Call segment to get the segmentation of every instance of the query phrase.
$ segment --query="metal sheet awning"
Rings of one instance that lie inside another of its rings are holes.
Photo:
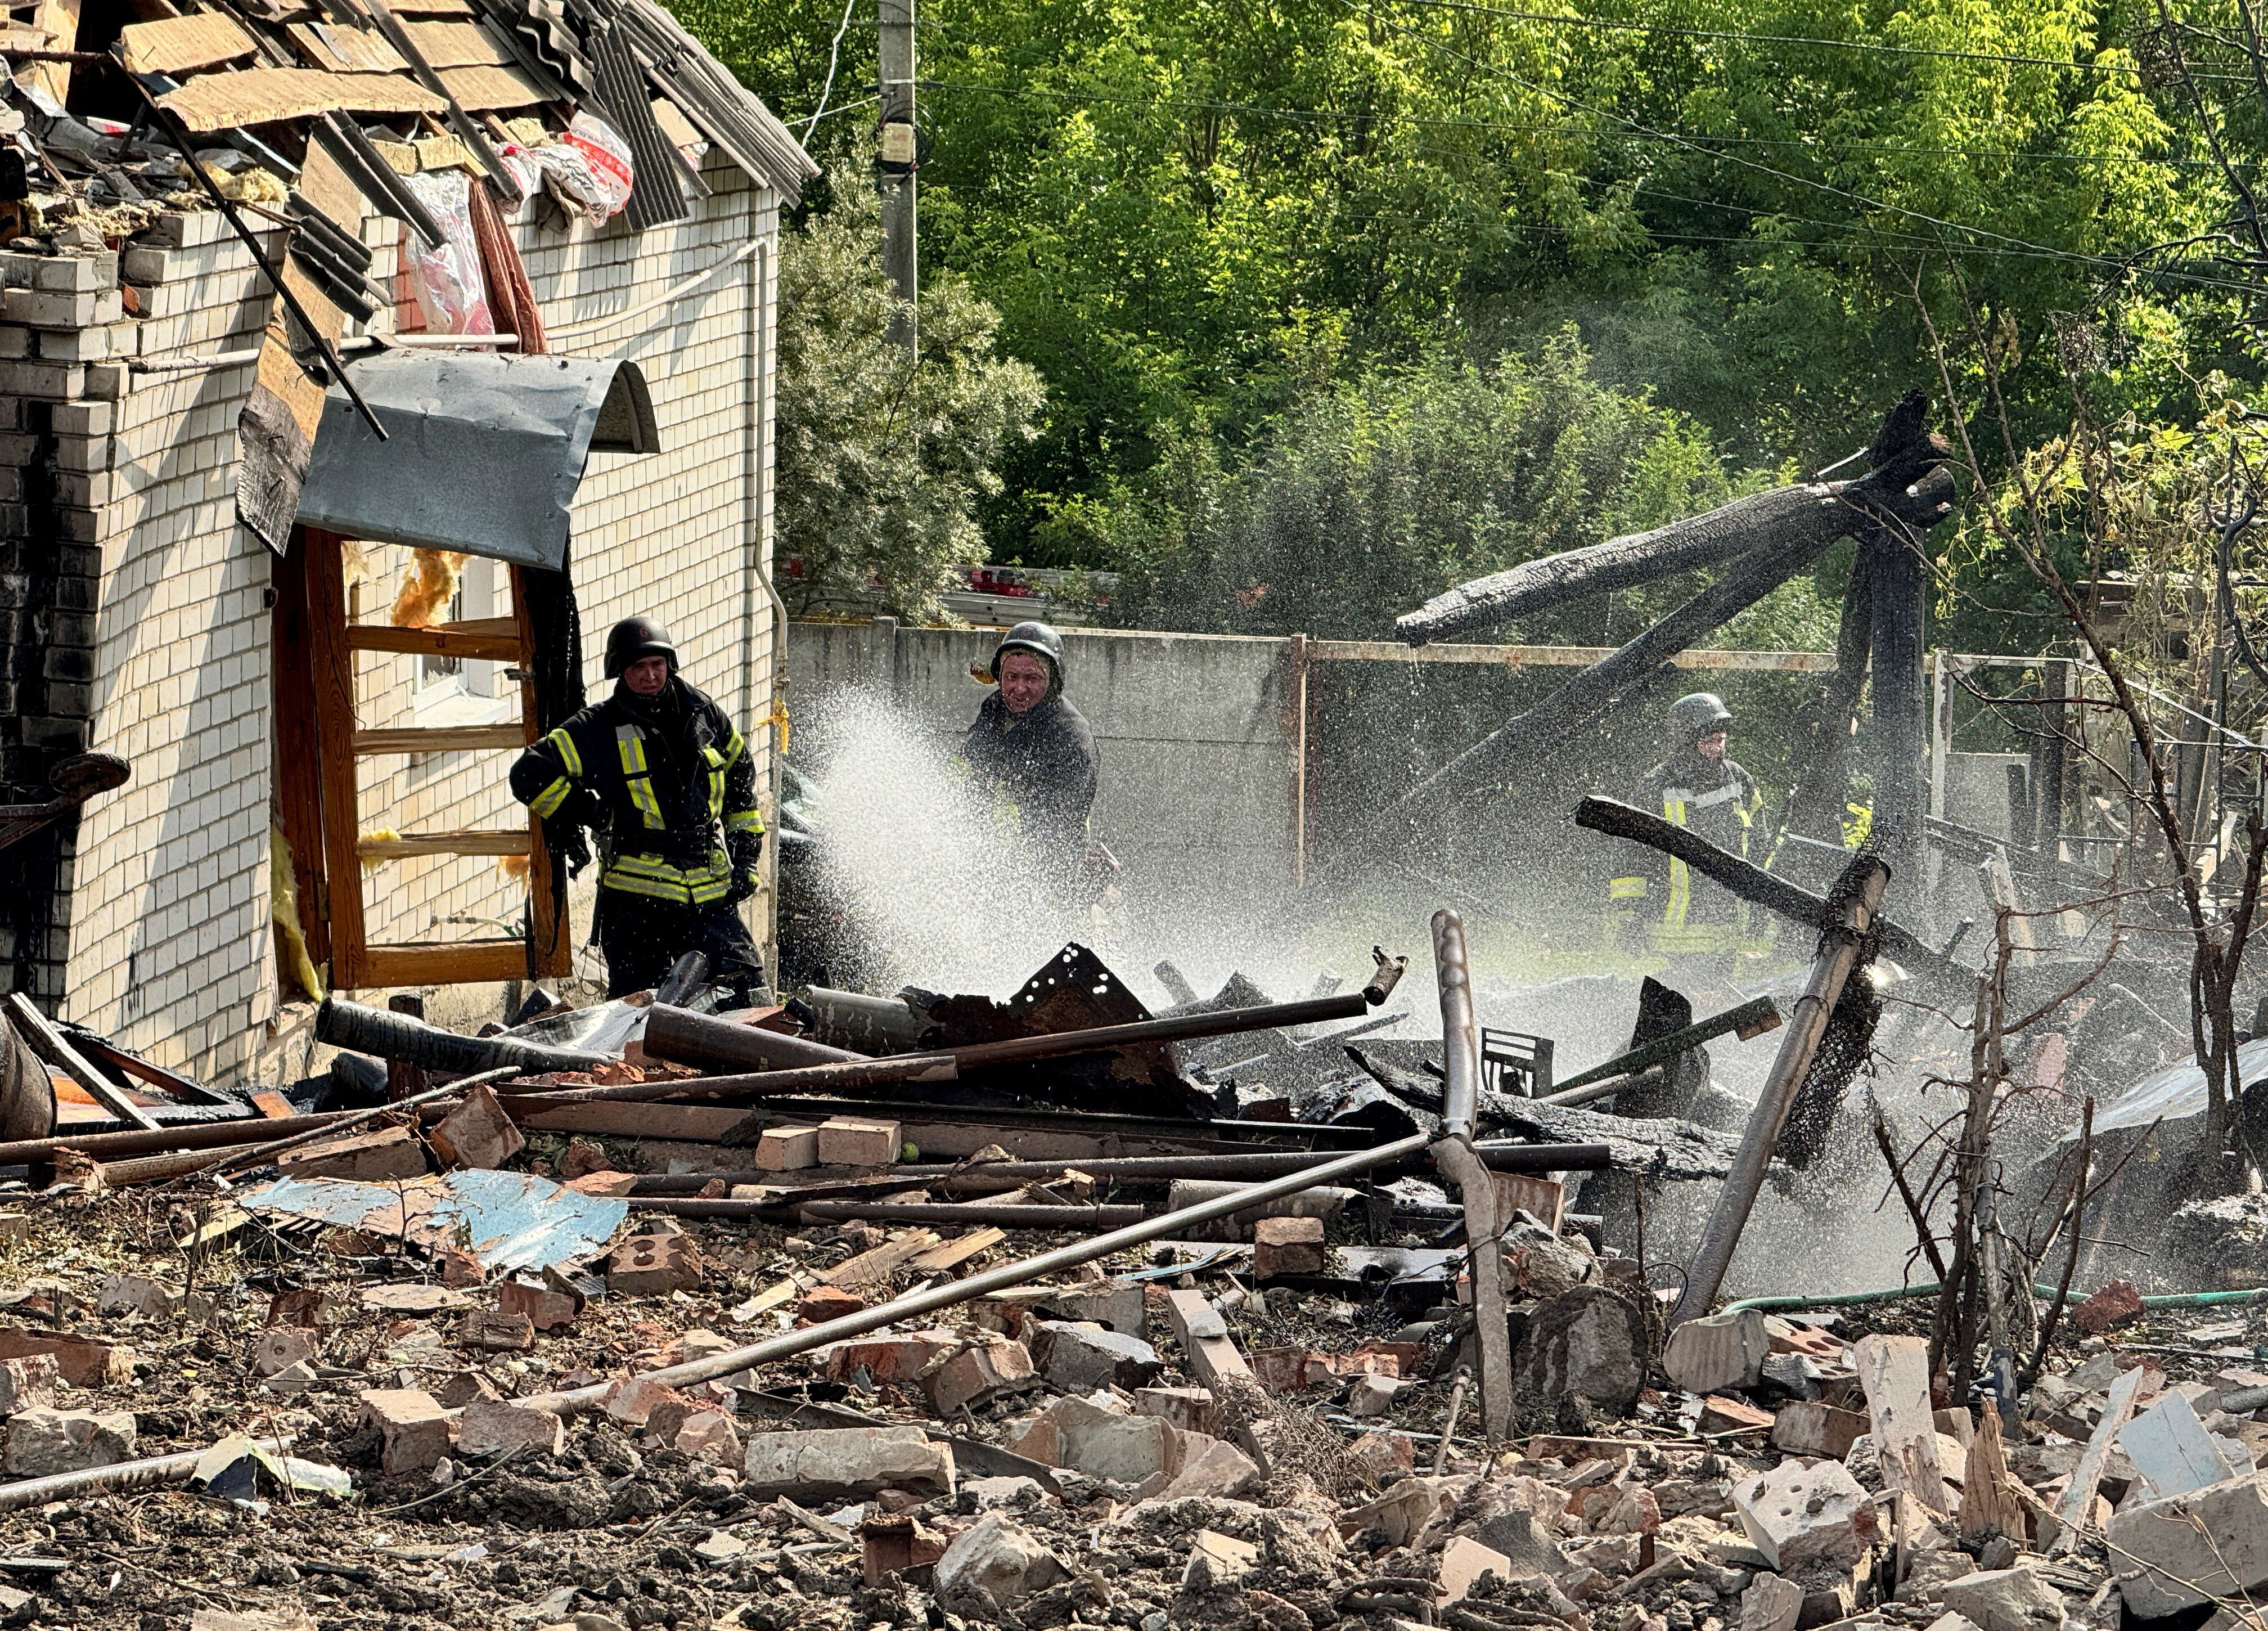
[[[346,363],[354,383],[388,433],[381,442],[335,383],[328,393],[299,507],[298,521],[351,538],[452,550],[556,570],[565,561],[571,506],[591,452],[652,453],[660,443],[648,387],[636,364],[625,361],[389,348]]]

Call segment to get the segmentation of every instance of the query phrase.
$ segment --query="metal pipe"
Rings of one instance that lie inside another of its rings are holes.
[[[210,1450],[210,1447],[150,1458],[33,1478],[0,1485],[0,1512],[18,1510],[94,1491],[114,1492],[187,1481]],[[256,1441],[261,1447],[278,1456],[287,1453],[296,1439],[286,1435]]]
[[[859,1061],[870,1056],[797,1037],[696,1013],[657,1000],[649,1011],[642,1045],[650,1055],[673,1062],[705,1066],[752,1066],[762,1070]]]
[[[73,1135],[68,1133],[0,1144],[0,1166],[51,1162],[56,1154],[66,1149],[99,1161],[167,1152],[245,1144],[259,1134],[277,1134],[331,1128],[358,1112],[327,1111],[266,1121],[254,1115],[223,1120],[174,1124],[150,1132],[138,1131]]]
[[[912,1223],[961,1223],[1039,1229],[1117,1229],[1141,1222],[1148,1214],[1141,1205],[961,1204],[867,1202],[836,1200],[803,1203],[798,1209],[806,1216],[824,1221],[865,1221]]]
[[[519,1097],[532,1108],[597,1102],[647,1102],[665,1098],[784,1095],[906,1081],[956,1081],[965,1071],[1010,1064],[1028,1063],[1136,1045],[1286,1027],[1357,1015],[1373,1002],[1375,981],[1362,993],[1206,1014],[1173,1016],[1086,1030],[1009,1039],[932,1052],[745,1074],[578,1089]]]
[[[1720,1287],[1763,1183],[1781,1131],[1877,912],[1889,874],[1878,857],[1862,853],[1850,864],[1837,889],[1832,920],[1822,931],[1819,949],[1805,991],[1793,1007],[1780,1048],[1753,1110],[1732,1170],[1724,1183],[1686,1279],[1685,1289],[1670,1319],[1672,1326],[1705,1313]]]
[[[1767,995],[1629,1051],[1572,1077],[1552,1092],[1533,1102],[1541,1104],[1580,1104],[1610,1096],[1628,1086],[1619,1079],[1631,1076],[1729,1031],[1737,1031],[1743,1041],[1779,1027],[1782,1019],[1772,1000]]]
[[[1255,1151],[1236,1154],[1008,1162],[970,1164],[907,1166],[896,1171],[906,1181],[960,1191],[996,1184],[1003,1187],[1053,1180],[1070,1171],[1128,1183],[1169,1182],[1177,1179],[1257,1179],[1304,1170],[1332,1158],[1329,1155],[1302,1151]],[[1476,1154],[1493,1170],[1511,1172],[1592,1171],[1612,1166],[1609,1147],[1598,1143],[1536,1145],[1493,1140],[1475,1144]],[[1425,1164],[1419,1158],[1403,1163],[1412,1172]],[[747,1182],[777,1180],[778,1174],[770,1173]]]
[[[1481,1404],[1485,1435],[1492,1443],[1507,1436],[1513,1424],[1508,1307],[1503,1283],[1502,1222],[1494,1178],[1474,1149],[1471,1134],[1478,1092],[1479,1044],[1464,928],[1460,914],[1446,908],[1433,915],[1432,926],[1444,1039],[1443,1132],[1429,1147],[1436,1169],[1457,1187],[1464,1218],[1469,1283],[1481,1354]]]
[[[1415,1134],[1371,1149],[1354,1152],[1315,1168],[1240,1190],[1235,1194],[1160,1216],[960,1280],[930,1287],[861,1311],[694,1362],[647,1373],[647,1378],[663,1386],[681,1388],[803,1354],[821,1346],[878,1331],[902,1319],[915,1317],[1026,1283],[1230,1215],[1244,1208],[1360,1172],[1425,1148],[1426,1135]],[[609,1384],[522,1399],[520,1403],[570,1415],[600,1404]]]

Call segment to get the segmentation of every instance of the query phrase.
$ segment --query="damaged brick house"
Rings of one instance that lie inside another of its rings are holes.
[[[0,117],[0,804],[44,799],[57,764],[89,749],[126,760],[132,780],[0,857],[0,983],[166,1066],[222,1083],[262,1074],[263,1054],[294,1044],[282,1005],[318,990],[501,982],[565,973],[578,936],[504,774],[518,748],[578,703],[605,628],[634,610],[658,613],[675,630],[692,677],[744,722],[769,790],[777,598],[770,592],[771,369],[779,212],[815,170],[791,134],[651,0],[325,0],[317,11],[284,0],[44,0],[0,36],[11,77]]]

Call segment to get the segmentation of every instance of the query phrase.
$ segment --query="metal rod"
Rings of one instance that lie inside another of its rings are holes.
[[[1794,1006],[1781,1044],[1751,1115],[1731,1172],[1724,1183],[1686,1279],[1685,1290],[1670,1318],[1673,1325],[1705,1313],[1719,1289],[1760,1189],[1781,1131],[1874,919],[1889,875],[1878,857],[1862,854],[1852,861],[1837,889],[1841,903],[1824,930],[1808,983]]]
[[[1256,1150],[1221,1155],[1118,1157],[907,1166],[896,1174],[908,1182],[961,1190],[1049,1181],[1071,1171],[1127,1183],[1168,1182],[1176,1179],[1258,1179],[1304,1170],[1332,1158],[1328,1153]],[[1474,1145],[1481,1160],[1493,1170],[1513,1172],[1587,1171],[1605,1170],[1612,1164],[1609,1146],[1601,1143],[1535,1144],[1491,1140]],[[1424,1162],[1414,1158],[1404,1164],[1414,1172]],[[762,1179],[777,1179],[778,1174],[764,1174]]]
[[[930,1287],[873,1308],[694,1362],[647,1373],[647,1379],[664,1386],[680,1388],[800,1354],[820,1346],[872,1332],[895,1323],[987,1295],[1168,1236],[1187,1229],[1393,1161],[1425,1148],[1429,1140],[1421,1133],[1338,1158],[1316,1168],[1241,1189],[1235,1192],[957,1280]],[[609,1384],[595,1385],[524,1399],[521,1403],[571,1415],[601,1403]]]
[[[1442,1176],[1456,1185],[1464,1217],[1469,1278],[1481,1354],[1481,1403],[1485,1435],[1492,1443],[1510,1434],[1513,1420],[1508,1307],[1504,1288],[1498,1200],[1492,1175],[1476,1153],[1471,1138],[1479,1080],[1478,1031],[1474,1012],[1467,943],[1461,915],[1444,908],[1432,920],[1444,1037],[1443,1134],[1430,1146],[1432,1162]]]
[[[356,1111],[328,1111],[269,1120],[254,1115],[219,1120],[188,1122],[162,1126],[156,1130],[80,1134],[64,1133],[0,1144],[0,1165],[49,1162],[57,1153],[67,1150],[100,1161],[173,1151],[243,1145],[260,1135],[333,1128]]]
[[[1385,996],[1375,980],[1361,993],[1204,1014],[1174,1016],[1081,1030],[1022,1037],[925,1052],[742,1074],[581,1089],[522,1096],[532,1108],[595,1102],[649,1102],[663,1098],[782,1095],[903,1081],[956,1081],[965,1071],[1010,1064],[1027,1063],[1144,1044],[1287,1027],[1357,1015]]]
[[[0,1484],[0,1512],[18,1510],[94,1491],[112,1492],[186,1481],[210,1451],[210,1448]],[[255,1441],[263,1448],[278,1456],[286,1453],[296,1440],[287,1435]]]
[[[803,1203],[798,1209],[806,1216],[824,1221],[864,1221],[910,1223],[966,1223],[1011,1228],[1049,1229],[1117,1229],[1138,1223],[1148,1215],[1145,1208],[1138,1205],[1057,1205],[897,1203],[836,1200]]]
[[[1783,1022],[1776,1004],[1766,995],[1617,1056],[1569,1079],[1554,1091],[1533,1102],[1542,1104],[1579,1104],[1611,1095],[1625,1085],[1616,1079],[1631,1076],[1727,1032],[1737,1031],[1744,1041],[1778,1028]]]

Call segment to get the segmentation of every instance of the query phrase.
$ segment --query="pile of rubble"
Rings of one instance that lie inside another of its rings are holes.
[[[2082,1308],[2067,1349],[2007,1418],[1932,1399],[1926,1339],[1897,1332],[1901,1304],[1796,1321],[1742,1308],[1670,1332],[1626,1259],[1594,1251],[1583,1228],[1522,1214],[1504,1242],[1522,1436],[1487,1444],[1471,1425],[1472,1321],[1453,1297],[1414,1319],[1308,1284],[1342,1246],[1313,1218],[1261,1219],[1245,1243],[1167,1243],[758,1366],[687,1376],[1000,1256],[998,1234],[640,1220],[588,1266],[485,1277],[462,1250],[205,1203],[145,1207],[63,1191],[4,1217],[11,1324],[0,1331],[6,1475],[0,1497],[0,1619],[9,1623],[278,1627],[680,1627],[1440,1625],[1607,1631],[1786,1631],[1853,1621],[1993,1631],[2160,1620],[2268,1585],[2268,1479],[2255,1470],[2268,1392],[2242,1322],[2119,1347],[2086,1327],[2143,1314],[2115,1293]]]

